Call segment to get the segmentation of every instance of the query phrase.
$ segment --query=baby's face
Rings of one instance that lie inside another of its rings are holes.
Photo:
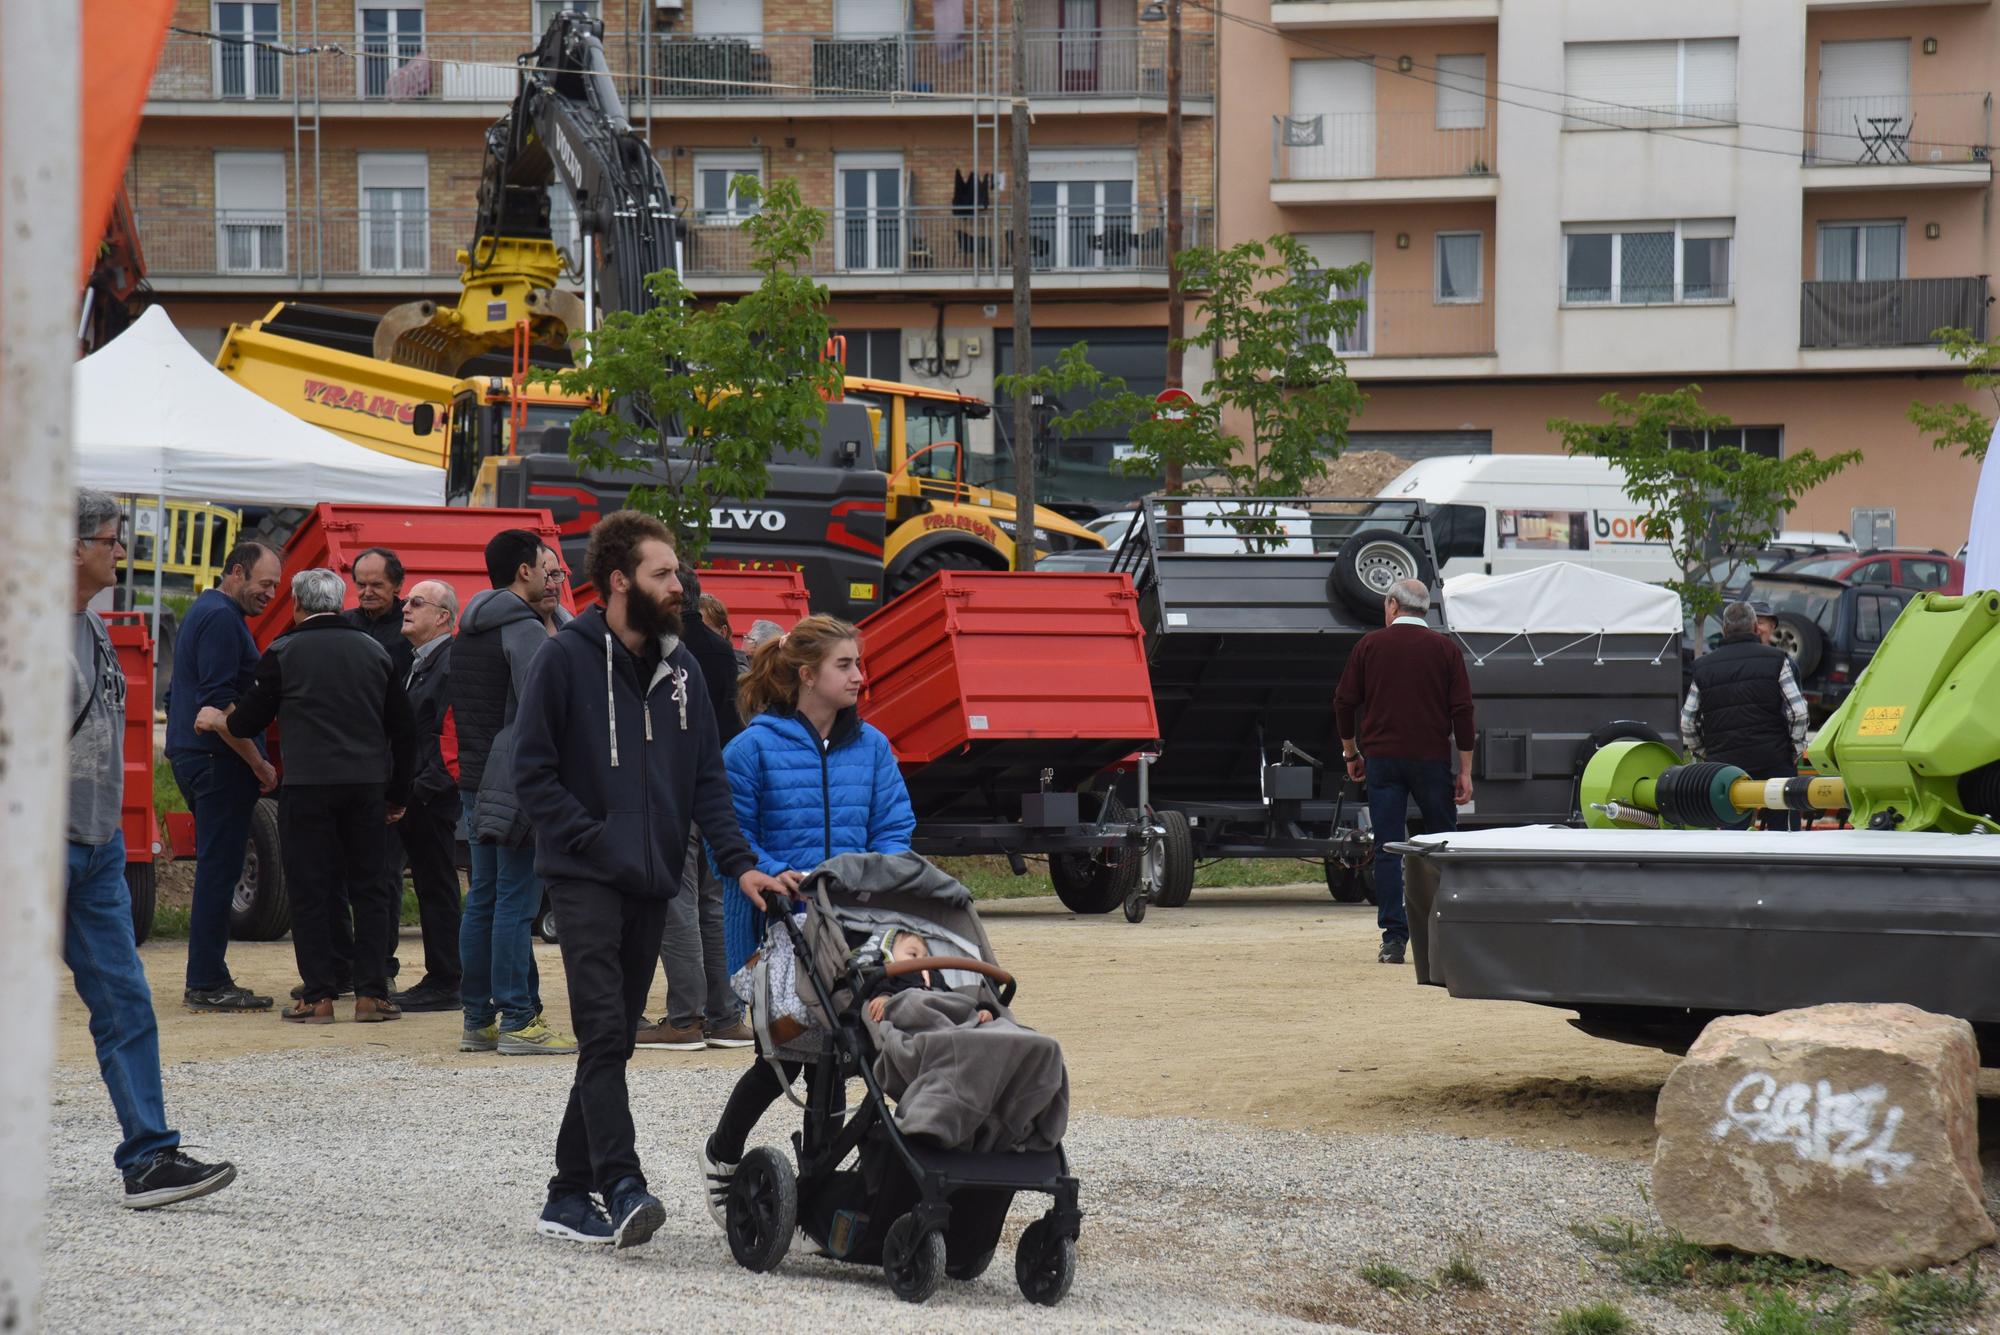
[[[930,952],[926,943],[922,938],[912,934],[901,934],[893,946],[891,953],[895,960],[910,960],[928,957]]]

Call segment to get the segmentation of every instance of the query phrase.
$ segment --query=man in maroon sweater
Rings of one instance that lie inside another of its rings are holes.
[[[1365,635],[1348,660],[1333,701],[1348,776],[1366,782],[1375,843],[1375,883],[1382,940],[1378,961],[1401,965],[1408,937],[1401,858],[1382,854],[1382,845],[1405,838],[1407,805],[1414,798],[1428,833],[1454,830],[1456,807],[1472,799],[1471,761],[1475,734],[1473,701],[1463,657],[1456,643],[1425,624],[1431,594],[1422,581],[1400,581],[1384,601],[1384,630]]]

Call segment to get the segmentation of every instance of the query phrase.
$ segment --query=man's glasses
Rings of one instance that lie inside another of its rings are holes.
[[[440,607],[442,604],[417,596],[404,598],[404,607],[421,609],[428,607]]]
[[[87,537],[78,539],[79,543],[102,545],[111,548],[130,547],[122,531],[118,534],[110,536],[99,536]]]
[[[546,584],[560,584],[566,581],[567,576],[561,568],[553,568],[543,572]]]

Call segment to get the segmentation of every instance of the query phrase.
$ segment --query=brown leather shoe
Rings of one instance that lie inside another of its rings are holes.
[[[403,1015],[402,1009],[390,1001],[364,996],[356,998],[354,1019],[358,1023],[368,1023],[392,1021],[401,1019]]]
[[[706,1047],[705,1035],[699,1023],[683,1028],[677,1028],[664,1019],[657,1024],[638,1030],[634,1041],[635,1047],[642,1049],[686,1051],[700,1051]]]
[[[301,1024],[328,1025],[336,1023],[332,999],[324,999],[316,1003],[310,1003],[301,999],[278,1014],[281,1020]]]

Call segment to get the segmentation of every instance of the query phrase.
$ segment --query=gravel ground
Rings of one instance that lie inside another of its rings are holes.
[[[108,1155],[117,1133],[94,1069],[67,1065],[57,1072],[47,1252],[45,1323],[51,1331],[518,1331],[647,1328],[692,1317],[819,1332],[867,1320],[909,1321],[876,1272],[793,1255],[771,1276],[740,1271],[700,1202],[692,1157],[735,1073],[639,1062],[632,1084],[642,1149],[669,1218],[650,1246],[620,1256],[539,1239],[533,1231],[571,1065],[557,1059],[479,1066],[345,1050],[265,1054],[169,1067],[168,1103],[190,1139],[239,1164],[239,1182],[214,1198],[145,1215],[121,1210]],[[1715,1315],[1613,1290],[1566,1228],[1612,1214],[1646,1219],[1643,1164],[1436,1134],[1326,1136],[1190,1119],[1146,1120],[1079,1114],[1067,1139],[1087,1209],[1076,1288],[1060,1309],[1032,1309],[1019,1297],[1007,1262],[1016,1232],[1043,1207],[1023,1197],[993,1269],[970,1286],[946,1281],[924,1324],[1197,1331],[1256,1329],[1477,1332],[1538,1331],[1552,1310],[1604,1295],[1662,1335],[1722,1330]],[[1361,1284],[1354,1269],[1374,1257],[1426,1274],[1461,1246],[1490,1282],[1486,1293],[1396,1299]],[[790,1129],[775,1110],[757,1139],[775,1143]]]

